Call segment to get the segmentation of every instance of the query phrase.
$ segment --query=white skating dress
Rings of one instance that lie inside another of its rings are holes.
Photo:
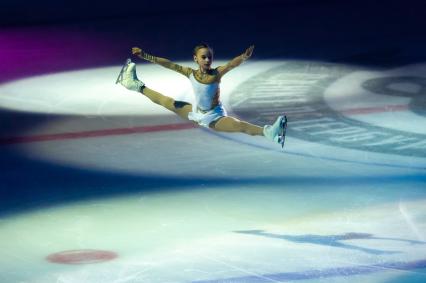
[[[219,86],[219,82],[209,83],[211,84],[205,84],[198,81],[194,76],[193,71],[189,76],[192,85],[195,98],[195,102],[193,103],[192,112],[188,112],[188,118],[191,120],[196,122],[200,125],[208,128],[210,124],[218,119],[227,115],[227,114],[220,101],[216,106],[213,106],[214,99],[218,99],[220,90]]]

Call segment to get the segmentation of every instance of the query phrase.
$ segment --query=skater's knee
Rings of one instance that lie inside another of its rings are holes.
[[[174,105],[173,103],[175,109],[180,109],[188,105],[190,105],[189,103],[182,101],[174,101]]]

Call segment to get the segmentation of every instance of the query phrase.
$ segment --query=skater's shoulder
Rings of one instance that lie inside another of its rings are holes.
[[[220,79],[221,79],[220,75],[217,69],[217,68],[213,69],[210,69],[208,73],[203,74],[198,70],[196,70],[192,69],[192,71],[190,75],[190,79],[196,82],[203,84],[207,84],[220,83]]]
[[[193,71],[193,69],[189,67],[185,66],[182,66],[178,64],[174,64],[173,68],[172,68],[173,70],[178,72],[189,78],[191,74]]]

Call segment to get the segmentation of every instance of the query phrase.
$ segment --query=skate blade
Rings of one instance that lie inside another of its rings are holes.
[[[278,142],[281,144],[282,148],[284,148],[286,134],[287,124],[287,118],[284,114],[283,120],[281,122],[282,130],[279,136]]]
[[[123,75],[123,74],[127,69],[128,65],[131,63],[131,59],[129,58],[128,58],[125,63],[121,69],[119,74],[115,83],[117,84],[122,81]]]

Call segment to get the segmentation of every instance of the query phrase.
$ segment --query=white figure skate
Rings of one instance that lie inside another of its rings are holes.
[[[286,133],[287,125],[287,116],[283,115],[277,118],[276,122],[272,125],[268,125],[264,126],[263,132],[265,137],[274,142],[280,143],[283,149],[284,146]]]
[[[137,91],[139,92],[145,84],[137,78],[136,71],[136,64],[131,61],[131,59],[127,59],[120,72],[117,78],[116,83],[117,84],[119,83],[129,90]]]

